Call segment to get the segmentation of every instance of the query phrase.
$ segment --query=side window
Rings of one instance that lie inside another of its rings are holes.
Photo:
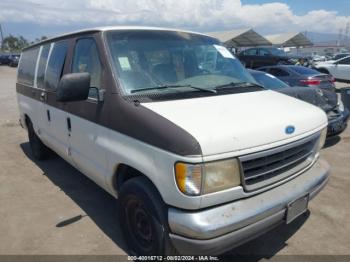
[[[75,46],[73,62],[72,67],[72,72],[75,73],[87,72],[90,73],[91,80],[90,85],[92,87],[101,88],[101,64],[97,47],[95,42],[93,38],[85,38],[77,41]],[[97,98],[96,89],[91,89],[88,97]]]
[[[46,71],[45,80],[45,87],[47,90],[54,91],[57,89],[58,84],[63,72],[63,68],[66,56],[68,44],[67,41],[64,41],[60,42],[54,43],[49,59]]]
[[[245,51],[245,55],[249,55],[253,56],[257,55],[257,49],[253,48],[255,49],[249,49]]]
[[[269,56],[270,54],[270,52],[266,49],[260,49],[259,52],[259,56]]]
[[[345,65],[350,65],[350,57],[349,57],[347,58],[346,58],[338,62],[338,64]]]
[[[50,49],[50,44],[48,44],[43,46],[41,52],[40,56],[39,61],[37,72],[37,88],[44,89],[45,87],[44,82],[45,74],[47,63],[49,53]]]
[[[260,68],[257,70],[265,72],[269,72],[270,71],[269,68]]]
[[[273,75],[278,77],[289,76],[289,74],[285,71],[281,69],[277,68],[270,68],[269,73]]]
[[[39,47],[34,49],[27,50],[22,53],[22,55],[21,60],[18,71],[18,82],[26,85],[33,86],[34,84],[35,70],[39,51]]]

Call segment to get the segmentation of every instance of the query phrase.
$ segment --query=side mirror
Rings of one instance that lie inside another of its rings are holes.
[[[87,100],[89,94],[90,86],[90,74],[88,73],[70,73],[72,74],[67,74],[62,77],[59,83],[57,91],[57,101],[64,102],[82,101]]]

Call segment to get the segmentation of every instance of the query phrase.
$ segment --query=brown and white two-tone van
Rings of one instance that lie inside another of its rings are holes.
[[[33,45],[23,50],[18,70],[17,91],[21,125],[27,129],[33,155],[39,160],[46,159],[51,149],[119,200],[122,227],[132,253],[147,255],[174,254],[220,254],[257,236],[282,223],[290,223],[308,209],[308,202],[328,183],[329,165],[318,156],[326,137],[327,118],[324,112],[310,104],[260,87],[236,58],[216,39],[199,33],[157,28],[127,27],[111,27],[86,30],[57,37]]]

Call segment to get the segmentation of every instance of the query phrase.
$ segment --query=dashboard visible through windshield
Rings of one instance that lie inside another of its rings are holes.
[[[215,39],[204,35],[173,31],[151,30],[130,30],[128,31],[110,31],[106,33],[106,39],[114,69],[125,95],[142,94],[146,95],[152,93],[162,94],[167,93],[202,92],[214,93],[214,87],[238,83],[255,83],[254,79],[233,55]]]

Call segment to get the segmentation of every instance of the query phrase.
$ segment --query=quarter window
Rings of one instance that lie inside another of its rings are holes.
[[[278,77],[289,76],[289,74],[285,71],[281,69],[277,68],[270,68],[269,73],[273,75]]]
[[[338,64],[346,65],[350,65],[350,57],[349,57],[347,58],[346,58],[338,62]]]
[[[63,69],[68,45],[67,41],[63,41],[61,42],[54,43],[54,44],[48,63],[46,71],[45,80],[45,88],[51,91],[55,91],[57,88],[58,84],[63,72]]]
[[[74,54],[72,70],[73,73],[77,73],[88,72],[90,75],[91,80],[90,85],[92,87],[100,88],[101,82],[101,65],[98,50],[94,39],[90,38],[86,38],[78,40],[75,47]],[[96,98],[96,89],[91,89],[90,92],[89,97]]]
[[[26,85],[33,86],[34,84],[35,69],[38,55],[39,51],[39,47],[34,49],[27,50],[22,53],[22,55],[21,60],[18,71],[18,82]]]
[[[42,46],[42,49],[39,60],[37,75],[37,87],[41,89],[44,89],[45,86],[44,85],[45,72],[48,58],[50,48],[50,44],[49,44]]]

